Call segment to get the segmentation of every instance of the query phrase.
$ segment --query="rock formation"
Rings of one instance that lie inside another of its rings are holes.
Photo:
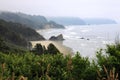
[[[51,40],[58,41],[62,41],[66,39],[64,39],[62,34],[61,34],[57,36],[52,36],[48,39]]]

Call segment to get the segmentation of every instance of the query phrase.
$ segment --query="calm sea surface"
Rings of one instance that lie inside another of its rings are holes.
[[[48,39],[52,36],[54,36],[52,35],[56,36],[60,34],[63,34],[63,36],[65,39],[63,42],[64,45],[71,48],[74,51],[72,52],[77,52],[77,51],[81,53],[82,56],[94,57],[97,50],[101,49],[101,48],[105,49],[106,44],[111,44],[115,42],[115,38],[119,36],[120,38],[120,25],[116,24],[111,24],[113,25],[93,25],[79,26],[81,25],[75,26],[77,25],[73,26],[75,25],[70,26],[66,26],[66,29],[54,29],[42,30],[38,30],[38,32],[42,35],[47,39]]]

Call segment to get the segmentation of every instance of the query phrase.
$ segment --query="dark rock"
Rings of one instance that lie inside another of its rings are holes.
[[[53,36],[48,39],[50,40],[56,40],[58,39],[54,36]]]
[[[82,39],[86,39],[83,37],[79,38]]]
[[[90,40],[88,37],[87,40]]]
[[[66,39],[64,39],[62,34],[59,35],[55,37],[55,36],[50,37],[49,40],[55,40],[62,41]]]
[[[61,34],[57,36],[57,40],[64,40],[63,35]]]

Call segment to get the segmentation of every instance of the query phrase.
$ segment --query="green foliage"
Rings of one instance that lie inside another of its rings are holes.
[[[21,76],[27,77],[28,79],[29,80],[81,80],[81,79],[85,80],[89,80],[91,77],[94,80],[96,79],[96,76],[90,73],[94,73],[96,72],[93,67],[94,66],[91,66],[89,61],[88,58],[81,57],[79,54],[77,54],[73,57],[69,56],[64,56],[61,54],[52,55],[48,54],[44,55],[44,54],[39,56],[32,53],[20,54],[6,54],[0,53],[0,64],[3,65],[4,65],[4,72],[2,66],[0,68],[0,72],[3,79],[7,79],[7,78],[12,76],[13,72],[14,74],[14,78],[17,79]]]
[[[105,52],[107,54],[103,54],[103,50],[101,50],[98,52],[97,53],[97,61],[100,68],[101,68],[100,71],[104,73],[102,73],[103,75],[104,76],[106,77],[107,76],[104,72],[103,70],[104,70],[102,67],[104,64],[105,66],[108,70],[109,71],[113,68],[115,68],[115,72],[119,74],[120,74],[120,66],[119,68],[120,64],[120,43],[116,43],[118,44],[108,45],[107,44],[107,48]],[[119,78],[120,80],[120,77]]]
[[[18,54],[10,53],[8,54],[0,53],[0,79],[3,80],[7,80],[8,78],[12,79],[13,77],[15,80],[19,80],[20,76],[24,76],[25,77],[29,80],[96,80],[98,76],[100,80],[104,78],[107,79],[112,75],[112,78],[115,74],[116,78],[115,79],[119,78],[118,74],[120,74],[120,58],[119,60],[120,45],[118,44],[112,45],[108,45],[106,50],[100,49],[101,50],[97,52],[95,60],[89,60],[88,57],[83,57],[79,54],[81,53],[76,53],[75,55],[71,57],[70,55],[66,56],[62,56],[64,55],[58,53],[54,45],[52,44],[49,45],[47,49],[43,46],[41,44],[37,44],[36,47],[36,49],[41,55],[37,55],[31,52],[22,54]],[[5,43],[6,44],[1,38],[0,40],[0,47],[4,47]],[[100,75],[97,75],[97,71],[99,71]],[[41,54],[42,53],[47,53],[45,54]],[[47,54],[48,52],[51,54]],[[51,55],[53,53],[54,54],[55,55]],[[54,53],[54,51],[57,53]],[[48,51],[52,51],[50,52]],[[104,68],[103,66],[104,64]]]
[[[43,46],[40,44],[36,44],[36,45],[32,52],[33,52],[40,55],[41,54],[43,54],[44,50],[43,51]]]
[[[0,38],[1,36],[4,40],[5,41],[9,43],[13,43],[12,44],[24,47],[27,47],[28,43],[28,41],[37,40],[46,40],[34,30],[30,28],[29,28],[26,26],[21,24],[9,22],[3,21],[5,20],[0,20]]]
[[[24,53],[28,50],[26,50],[23,48],[12,44],[5,41],[4,40],[4,39],[0,37],[0,51],[6,53]]]
[[[104,73],[105,71],[106,76],[102,76],[100,72],[98,71],[97,70],[98,75],[97,80],[119,80],[118,77],[118,73],[115,72],[115,68],[114,68],[109,71],[107,69],[103,64]]]
[[[96,71],[97,69],[95,65],[96,64],[90,63],[90,62],[87,57],[81,57],[79,53],[78,52],[75,56],[75,58],[74,56],[72,60],[73,62],[73,67],[74,65],[72,74],[75,80],[83,79],[84,80],[88,80],[93,79],[91,80],[96,80],[97,74],[96,76]]]
[[[107,48],[106,53],[107,53],[111,56],[113,56],[117,58],[118,59],[120,59],[120,43],[113,45],[107,45]]]
[[[48,50],[47,49],[48,53],[52,54],[55,54],[61,52],[51,43],[50,43],[47,48]]]

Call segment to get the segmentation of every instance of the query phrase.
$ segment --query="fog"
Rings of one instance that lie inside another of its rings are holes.
[[[23,12],[29,14],[48,16],[70,16],[84,18],[89,18],[93,17],[102,18],[110,18],[114,19],[118,21],[120,20],[120,0],[0,0],[0,11],[6,11],[19,12]]]

